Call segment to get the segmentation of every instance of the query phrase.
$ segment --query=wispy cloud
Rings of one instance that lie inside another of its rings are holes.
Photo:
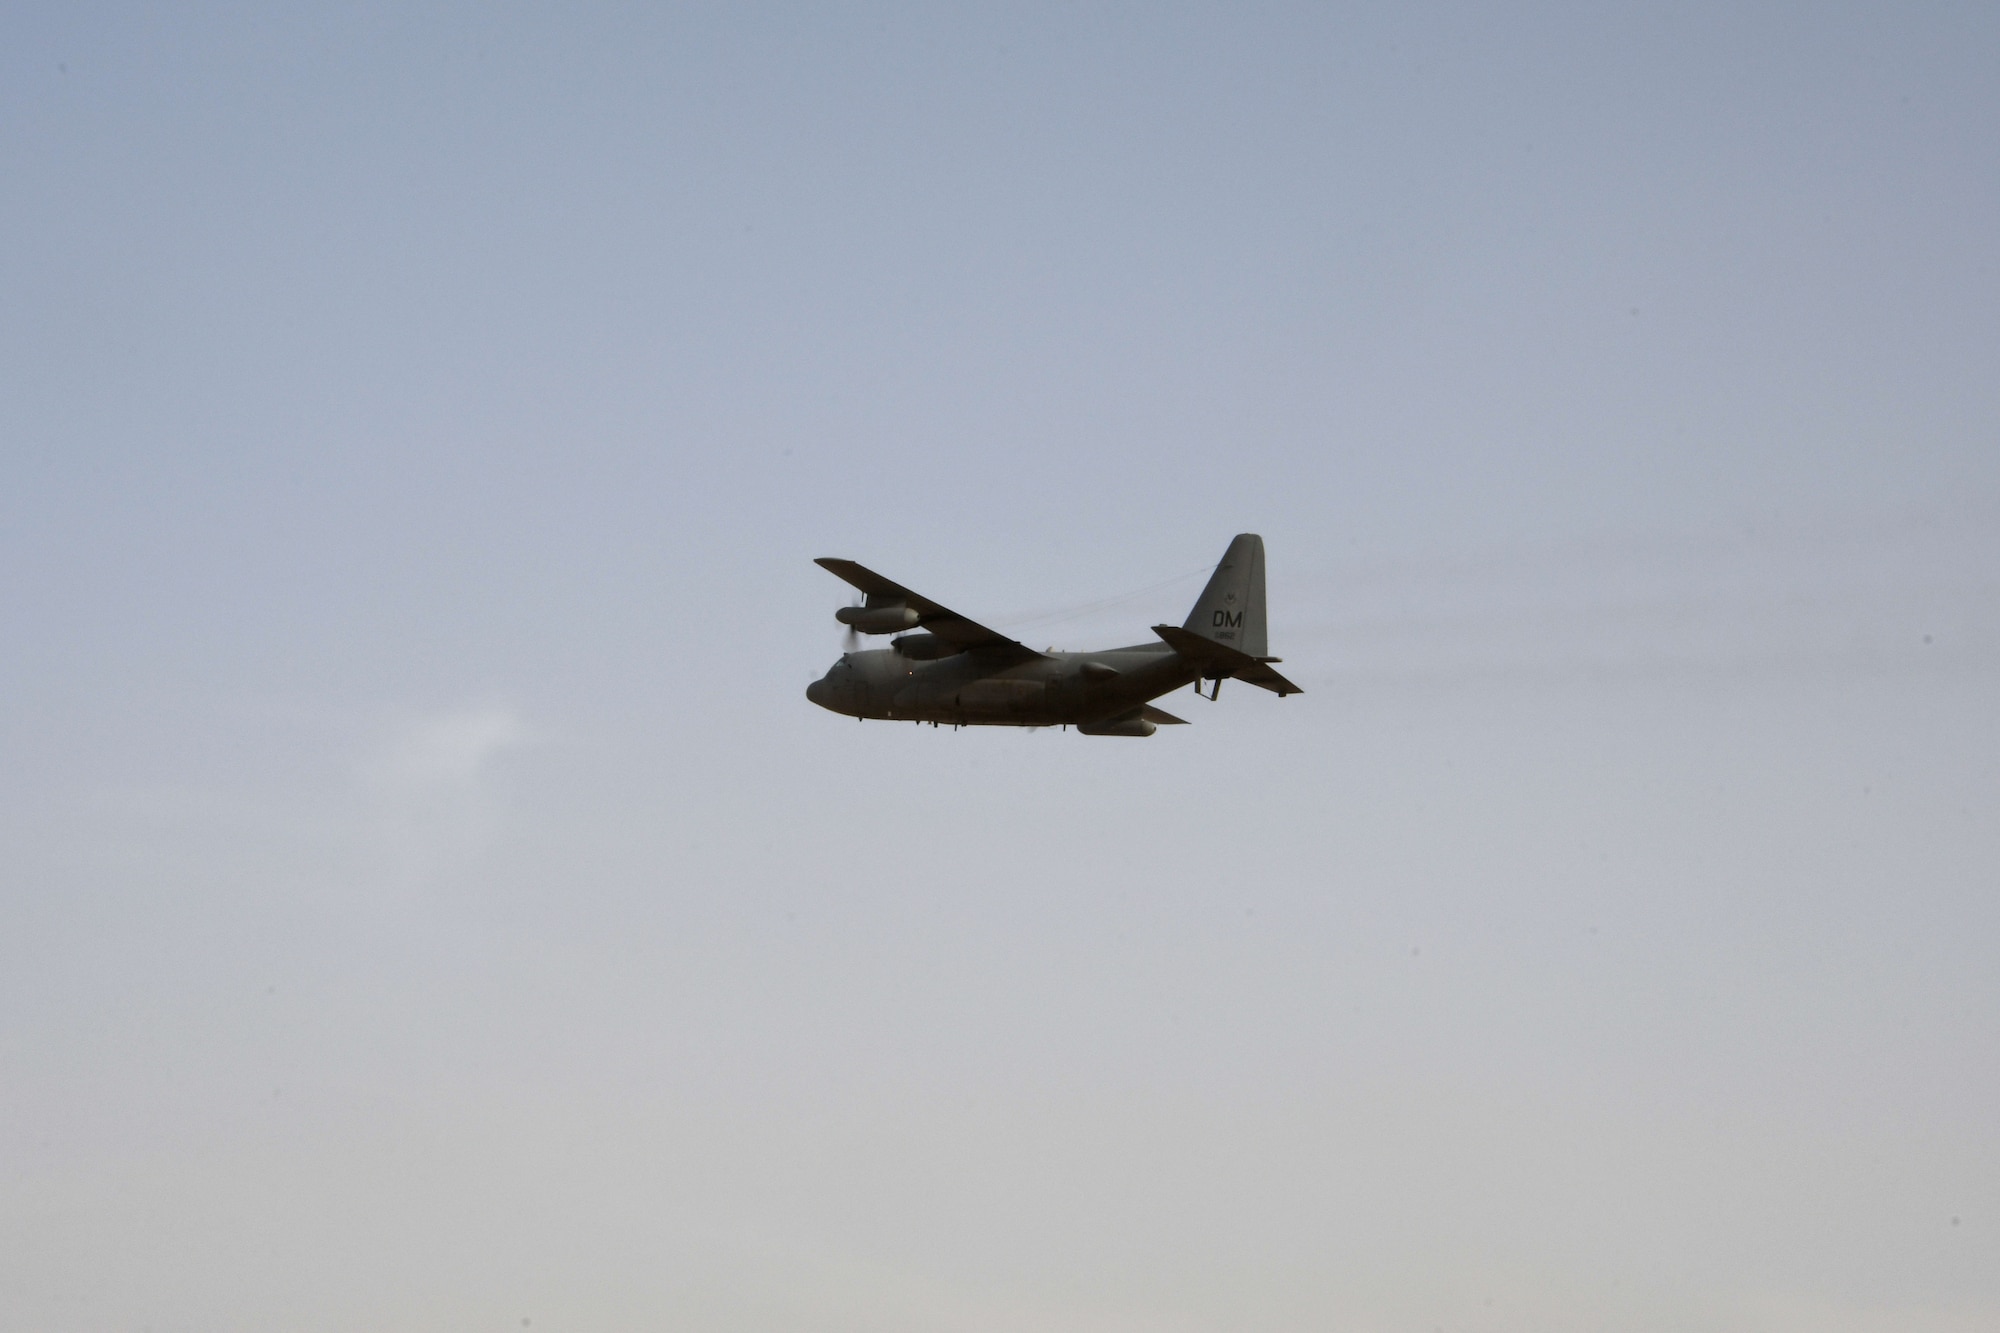
[[[378,789],[404,798],[421,798],[462,792],[479,783],[485,771],[498,756],[527,742],[531,734],[514,708],[505,704],[490,704],[408,719],[398,724],[365,766],[369,778]]]
[[[380,855],[380,873],[390,886],[408,889],[475,854],[489,838],[499,811],[491,777],[502,758],[536,739],[516,707],[499,701],[404,717],[391,725],[361,761],[358,774],[369,813],[368,824]]]

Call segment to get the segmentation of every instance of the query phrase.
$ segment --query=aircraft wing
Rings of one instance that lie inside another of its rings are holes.
[[[1023,644],[975,622],[850,560],[822,557],[814,562],[867,595],[870,605],[902,603],[918,613],[920,628],[965,650],[1022,658],[1042,656]]]

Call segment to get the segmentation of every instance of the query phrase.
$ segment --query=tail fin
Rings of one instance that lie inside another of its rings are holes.
[[[1234,537],[1185,623],[1185,630],[1230,647],[1255,659],[1268,656],[1265,592],[1264,548],[1260,535],[1247,533]]]

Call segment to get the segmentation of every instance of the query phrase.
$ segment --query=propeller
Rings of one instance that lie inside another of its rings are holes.
[[[843,653],[853,653],[860,648],[860,634],[852,624],[844,624]],[[849,607],[858,610],[864,606],[865,600],[858,591],[850,600]]]

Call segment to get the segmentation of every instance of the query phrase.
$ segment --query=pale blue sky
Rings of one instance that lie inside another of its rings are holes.
[[[278,7],[17,5],[0,28],[0,1330],[139,1329],[1272,1330],[1986,1330],[2000,1323],[2000,86],[2000,14],[1988,6]],[[1196,724],[1141,741],[845,723],[802,698],[841,642],[820,554],[856,557],[969,614],[1064,647],[1130,642],[1183,611],[1233,532],[1267,539],[1274,647],[1306,695],[1164,700]]]

